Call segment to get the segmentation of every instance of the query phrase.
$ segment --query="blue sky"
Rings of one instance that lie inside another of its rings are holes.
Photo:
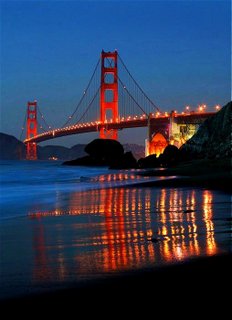
[[[90,77],[102,50],[109,51],[117,49],[132,74],[150,98],[164,111],[175,109],[182,111],[185,105],[197,106],[200,102],[212,106],[219,104],[223,105],[231,99],[231,33],[230,29],[231,19],[230,1],[1,1],[1,131],[19,137],[25,113],[27,101],[37,99],[40,107],[49,123],[56,127],[62,124],[67,117],[74,109]],[[143,144],[146,137],[146,129],[123,130],[120,136],[121,142],[135,142]],[[45,144],[60,144],[69,146],[78,143],[86,143],[98,135],[88,134],[61,138]]]

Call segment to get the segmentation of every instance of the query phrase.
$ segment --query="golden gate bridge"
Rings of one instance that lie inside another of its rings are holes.
[[[148,127],[148,138],[146,142],[146,156],[153,153],[160,154],[168,144],[174,144],[179,147],[195,133],[199,125],[215,112],[206,112],[204,104],[195,112],[188,110],[179,114],[175,110],[169,113],[161,111],[155,104],[146,94],[131,74],[117,51],[111,52],[102,51],[91,77],[74,111],[67,118],[63,125],[58,128],[53,128],[49,125],[40,109],[36,100],[32,102],[28,102],[24,124],[22,128],[21,139],[26,123],[26,138],[24,141],[27,150],[26,157],[29,160],[37,160],[37,143],[62,136],[92,132],[99,132],[100,138],[118,139],[118,131],[127,128]],[[216,105],[216,109],[221,108]]]

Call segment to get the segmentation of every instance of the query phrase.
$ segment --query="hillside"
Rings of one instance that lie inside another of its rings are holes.
[[[41,147],[42,146],[38,146],[38,160],[47,160],[50,158],[54,157],[60,160],[71,160],[76,158],[85,156],[86,154],[84,150],[86,145],[84,144],[76,144],[70,148],[59,146],[50,145]],[[0,160],[21,160],[25,159],[26,155],[26,148],[23,142],[19,141],[18,139],[13,136],[4,133],[0,133]],[[126,144],[123,146],[125,151],[126,152],[131,150],[135,157],[137,159],[144,157],[144,147],[139,145],[133,144]]]
[[[20,141],[13,136],[2,133],[0,133],[0,159],[3,160],[20,160],[25,159],[26,152],[26,148],[23,142]]]
[[[145,147],[141,145],[133,144],[124,144],[123,147],[124,147],[124,151],[127,152],[131,151],[136,159],[144,158],[145,154]]]
[[[204,122],[200,127],[195,135],[184,144],[181,148],[181,152],[191,155],[198,158],[214,158],[231,157],[231,140],[232,108],[232,102],[227,103],[221,110],[211,117],[204,121]]]
[[[41,160],[47,160],[52,157],[54,157],[60,160],[70,160],[76,157],[81,157],[87,154],[84,151],[85,145],[81,144],[78,144],[74,146],[70,148],[69,148],[62,146],[56,146],[52,145],[44,146],[45,147],[38,146],[38,159]]]

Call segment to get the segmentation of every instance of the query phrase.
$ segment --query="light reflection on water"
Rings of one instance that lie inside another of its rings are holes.
[[[129,188],[121,188],[101,189],[72,193],[64,200],[59,199],[59,193],[57,197],[57,206],[54,211],[42,212],[33,212],[29,213],[34,230],[33,246],[35,251],[35,257],[33,271],[34,281],[49,280],[69,280],[84,277],[94,274],[101,274],[145,266],[153,266],[185,259],[193,256],[204,255],[212,255],[220,251],[215,235],[214,214],[214,193],[208,190],[168,189],[136,188],[131,187]]]

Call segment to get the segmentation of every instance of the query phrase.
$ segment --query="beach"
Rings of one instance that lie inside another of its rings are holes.
[[[145,268],[140,270],[124,272],[119,275],[90,281],[83,281],[77,284],[72,285],[68,284],[65,289],[53,290],[41,293],[24,295],[19,298],[5,300],[0,302],[2,312],[7,311],[8,315],[14,314],[15,310],[20,313],[27,316],[31,314],[27,307],[34,308],[39,316],[47,312],[52,315],[60,315],[61,310],[66,316],[70,316],[75,313],[80,314],[84,317],[93,316],[100,316],[104,318],[120,317],[124,314],[134,315],[138,315],[138,312],[148,316],[154,316],[158,313],[165,313],[166,316],[171,316],[178,313],[180,318],[186,317],[186,313],[198,313],[212,316],[219,312],[223,317],[228,315],[230,311],[230,295],[226,290],[230,289],[231,281],[231,270],[232,258],[231,254],[223,254],[214,256],[194,259],[179,263],[167,266],[152,268]]]
[[[230,194],[221,190],[183,185],[175,186],[176,176],[148,177],[139,176],[137,171],[110,171],[104,168],[83,169],[63,167],[59,164],[37,163],[37,174],[26,161],[23,166],[15,163],[5,164],[8,178],[11,171],[11,178],[5,185],[5,193],[2,197],[0,230],[1,238],[1,304],[5,306],[18,304],[23,305],[29,302],[33,305],[39,302],[43,305],[50,301],[67,303],[76,299],[83,302],[87,295],[92,302],[112,298],[114,302],[120,290],[120,298],[132,296],[135,302],[140,297],[152,298],[147,292],[152,288],[154,297],[157,301],[164,302],[173,290],[181,295],[184,291],[191,297],[193,285],[201,286],[198,295],[212,291],[215,286],[225,284],[229,275],[229,267],[231,263],[231,201]],[[16,171],[21,172],[23,168],[24,174],[24,182],[16,175]],[[34,181],[35,173],[44,184]],[[17,190],[16,197],[9,197],[13,190]],[[172,181],[172,186],[165,185],[166,181]],[[172,299],[176,300],[176,295],[171,295]]]

